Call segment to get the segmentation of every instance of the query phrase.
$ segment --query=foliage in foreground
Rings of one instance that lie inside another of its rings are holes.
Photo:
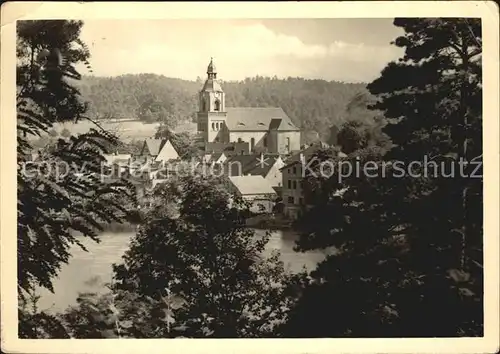
[[[26,301],[35,288],[42,287],[52,291],[52,281],[62,267],[70,258],[69,248],[74,244],[84,247],[74,234],[79,233],[96,241],[102,224],[113,221],[122,222],[129,212],[123,207],[123,201],[134,198],[130,186],[123,181],[111,184],[103,183],[100,178],[102,154],[106,152],[105,144],[112,145],[117,142],[117,137],[97,127],[87,133],[76,136],[67,136],[57,139],[40,151],[37,161],[42,164],[31,163],[31,137],[51,134],[55,123],[91,119],[85,116],[87,107],[80,99],[78,90],[74,86],[74,82],[80,79],[80,75],[73,67],[79,63],[87,63],[90,54],[84,43],[80,41],[79,34],[83,23],[79,21],[49,20],[45,21],[19,21],[17,27],[17,108],[18,214],[18,243],[17,247],[18,271],[18,291],[21,303]],[[20,315],[20,336],[27,330],[26,322],[34,317]]]
[[[55,324],[59,320],[59,330],[52,334],[60,337],[62,333],[75,338],[130,338],[213,337],[218,338],[267,337],[279,336],[275,329],[286,320],[286,314],[293,300],[290,286],[293,278],[301,279],[305,274],[293,276],[286,274],[278,253],[267,256],[263,254],[270,234],[259,236],[245,226],[245,218],[248,213],[247,205],[236,197],[227,193],[222,180],[200,177],[183,177],[179,181],[159,186],[156,203],[147,214],[145,222],[133,239],[122,263],[114,266],[114,279],[108,294],[81,294],[76,305],[52,319]]]
[[[157,333],[166,336],[181,335],[191,337],[251,337],[272,335],[275,324],[285,321],[288,302],[284,293],[287,277],[278,253],[266,259],[262,255],[270,235],[257,236],[253,230],[246,228],[245,217],[249,213],[245,203],[227,192],[224,183],[212,178],[190,176],[159,187],[157,204],[148,216],[144,225],[137,234],[125,255],[123,264],[116,266],[116,287],[158,300],[174,294],[182,300],[182,305],[174,314],[176,327],[169,332]],[[168,201],[173,211],[167,212],[162,208]]]
[[[348,177],[345,169],[340,180],[338,169],[331,178],[308,178],[309,202],[313,207],[301,222],[302,236],[298,246],[300,250],[322,249],[334,245],[340,253],[330,256],[311,274],[315,282],[304,290],[304,296],[290,314],[291,319],[283,329],[287,335],[299,337],[407,337],[479,336],[483,333],[482,209],[482,181],[481,170],[474,172],[476,164],[465,164],[465,176],[460,173],[460,159],[481,161],[481,30],[479,21],[456,19],[396,19],[394,24],[405,30],[405,34],[396,40],[396,44],[406,49],[404,57],[398,63],[390,63],[383,71],[381,77],[367,87],[379,99],[374,108],[382,111],[389,122],[384,131],[396,145],[386,155],[377,147],[358,145],[345,160],[354,170]],[[366,169],[356,173],[355,165]],[[336,159],[326,155],[321,160]],[[430,160],[425,168],[425,157]]]
[[[483,330],[482,207],[482,179],[448,174],[444,165],[430,165],[436,175],[401,175],[395,162],[403,162],[403,167],[427,155],[459,170],[458,157],[468,161],[481,156],[481,42],[480,23],[455,19],[396,19],[395,24],[406,31],[395,43],[407,50],[399,63],[391,63],[368,88],[379,99],[373,108],[382,112],[389,123],[383,130],[396,146],[387,153],[377,144],[367,143],[371,131],[356,123],[348,123],[342,137],[350,148],[348,159],[353,167],[368,162],[377,167],[377,176],[353,174],[338,180],[338,172],[330,178],[309,178],[306,184],[308,201],[312,208],[299,223],[302,233],[297,249],[304,250],[335,248],[338,252],[329,256],[311,274],[312,282],[302,274],[295,279],[285,274],[277,256],[265,260],[260,257],[267,241],[244,227],[245,208],[239,200],[230,197],[216,181],[191,177],[160,187],[157,200],[133,241],[121,264],[115,266],[115,282],[106,295],[82,294],[77,306],[58,316],[21,313],[22,324],[36,324],[23,328],[25,335],[52,337],[107,338],[114,337],[260,337],[273,336],[296,337],[413,337],[480,336]],[[322,150],[319,161],[339,158]],[[470,174],[476,166],[467,164],[466,171]]]

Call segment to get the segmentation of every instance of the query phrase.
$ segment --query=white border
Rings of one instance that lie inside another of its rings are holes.
[[[252,2],[223,3],[219,2],[167,3],[90,2],[85,4],[76,2],[8,2],[1,5],[1,117],[0,121],[1,147],[0,189],[1,273],[1,300],[2,350],[6,352],[35,353],[131,353],[148,352],[183,353],[187,352],[206,353],[251,353],[268,351],[272,353],[330,353],[334,352],[371,353],[375,352],[394,353],[416,352],[421,353],[469,353],[494,352],[499,350],[499,225],[498,217],[499,197],[499,47],[499,8],[494,2],[466,1],[400,1],[308,2]],[[451,17],[482,17],[483,39],[484,130],[484,223],[485,328],[485,338],[431,339],[267,339],[244,340],[221,339],[159,339],[144,340],[132,339],[84,340],[21,340],[17,338],[16,235],[16,171],[15,78],[15,20],[60,18],[65,19],[132,19],[209,18],[336,18]]]

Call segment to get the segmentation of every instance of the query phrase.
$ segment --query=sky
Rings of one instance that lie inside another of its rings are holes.
[[[369,82],[376,78],[387,63],[402,56],[402,50],[389,43],[402,33],[392,24],[393,19],[369,19],[243,19],[233,20],[219,19],[201,20],[197,19],[161,20],[86,20],[82,29],[81,37],[89,46],[92,56],[90,60],[95,76],[113,76],[132,73],[152,73],[189,80],[206,77],[206,68],[212,56],[220,78],[225,81],[238,80],[256,76],[299,77],[350,82]]]

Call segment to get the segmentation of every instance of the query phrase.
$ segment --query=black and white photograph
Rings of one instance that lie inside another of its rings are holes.
[[[119,339],[182,339],[188,353],[191,339],[308,339],[309,346],[288,344],[290,350],[261,347],[257,350],[285,353],[340,351],[336,344],[313,346],[318,339],[356,339],[478,339],[478,344],[428,345],[430,352],[495,352],[498,348],[498,249],[498,6],[489,1],[471,5],[471,11],[431,11],[442,2],[428,2],[428,16],[418,16],[417,2],[398,15],[386,1],[372,17],[378,3],[370,2],[312,3],[309,13],[305,2],[245,3],[184,3],[174,16],[175,4],[73,3],[69,16],[19,16],[9,25],[13,45],[2,47],[2,92],[12,91],[12,96],[2,93],[2,193],[10,193],[2,202],[2,279],[8,271],[14,282],[2,281],[2,352],[28,352],[37,348],[20,350],[24,340],[94,340],[95,352],[145,350],[140,344]],[[76,341],[60,341],[68,353],[83,350]],[[365,352],[390,352],[390,346],[372,346],[366,342]],[[248,341],[231,348],[239,353],[256,341]],[[169,341],[151,346],[169,352]],[[424,352],[415,343],[406,352]],[[53,352],[49,343],[42,341],[46,352]],[[15,295],[7,307],[7,292]],[[112,347],[104,339],[114,339]]]

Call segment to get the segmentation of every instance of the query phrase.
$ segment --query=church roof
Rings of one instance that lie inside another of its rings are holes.
[[[226,125],[230,131],[259,131],[271,129],[274,129],[282,131],[296,131],[300,130],[293,123],[283,110],[282,108],[276,107],[226,107],[227,115]]]
[[[217,71],[215,66],[213,62],[213,58],[211,58],[211,60],[207,68],[207,74],[217,73]]]
[[[208,78],[205,82],[204,87],[203,85],[202,91],[207,92],[223,92],[222,88],[220,84],[217,79]]]

